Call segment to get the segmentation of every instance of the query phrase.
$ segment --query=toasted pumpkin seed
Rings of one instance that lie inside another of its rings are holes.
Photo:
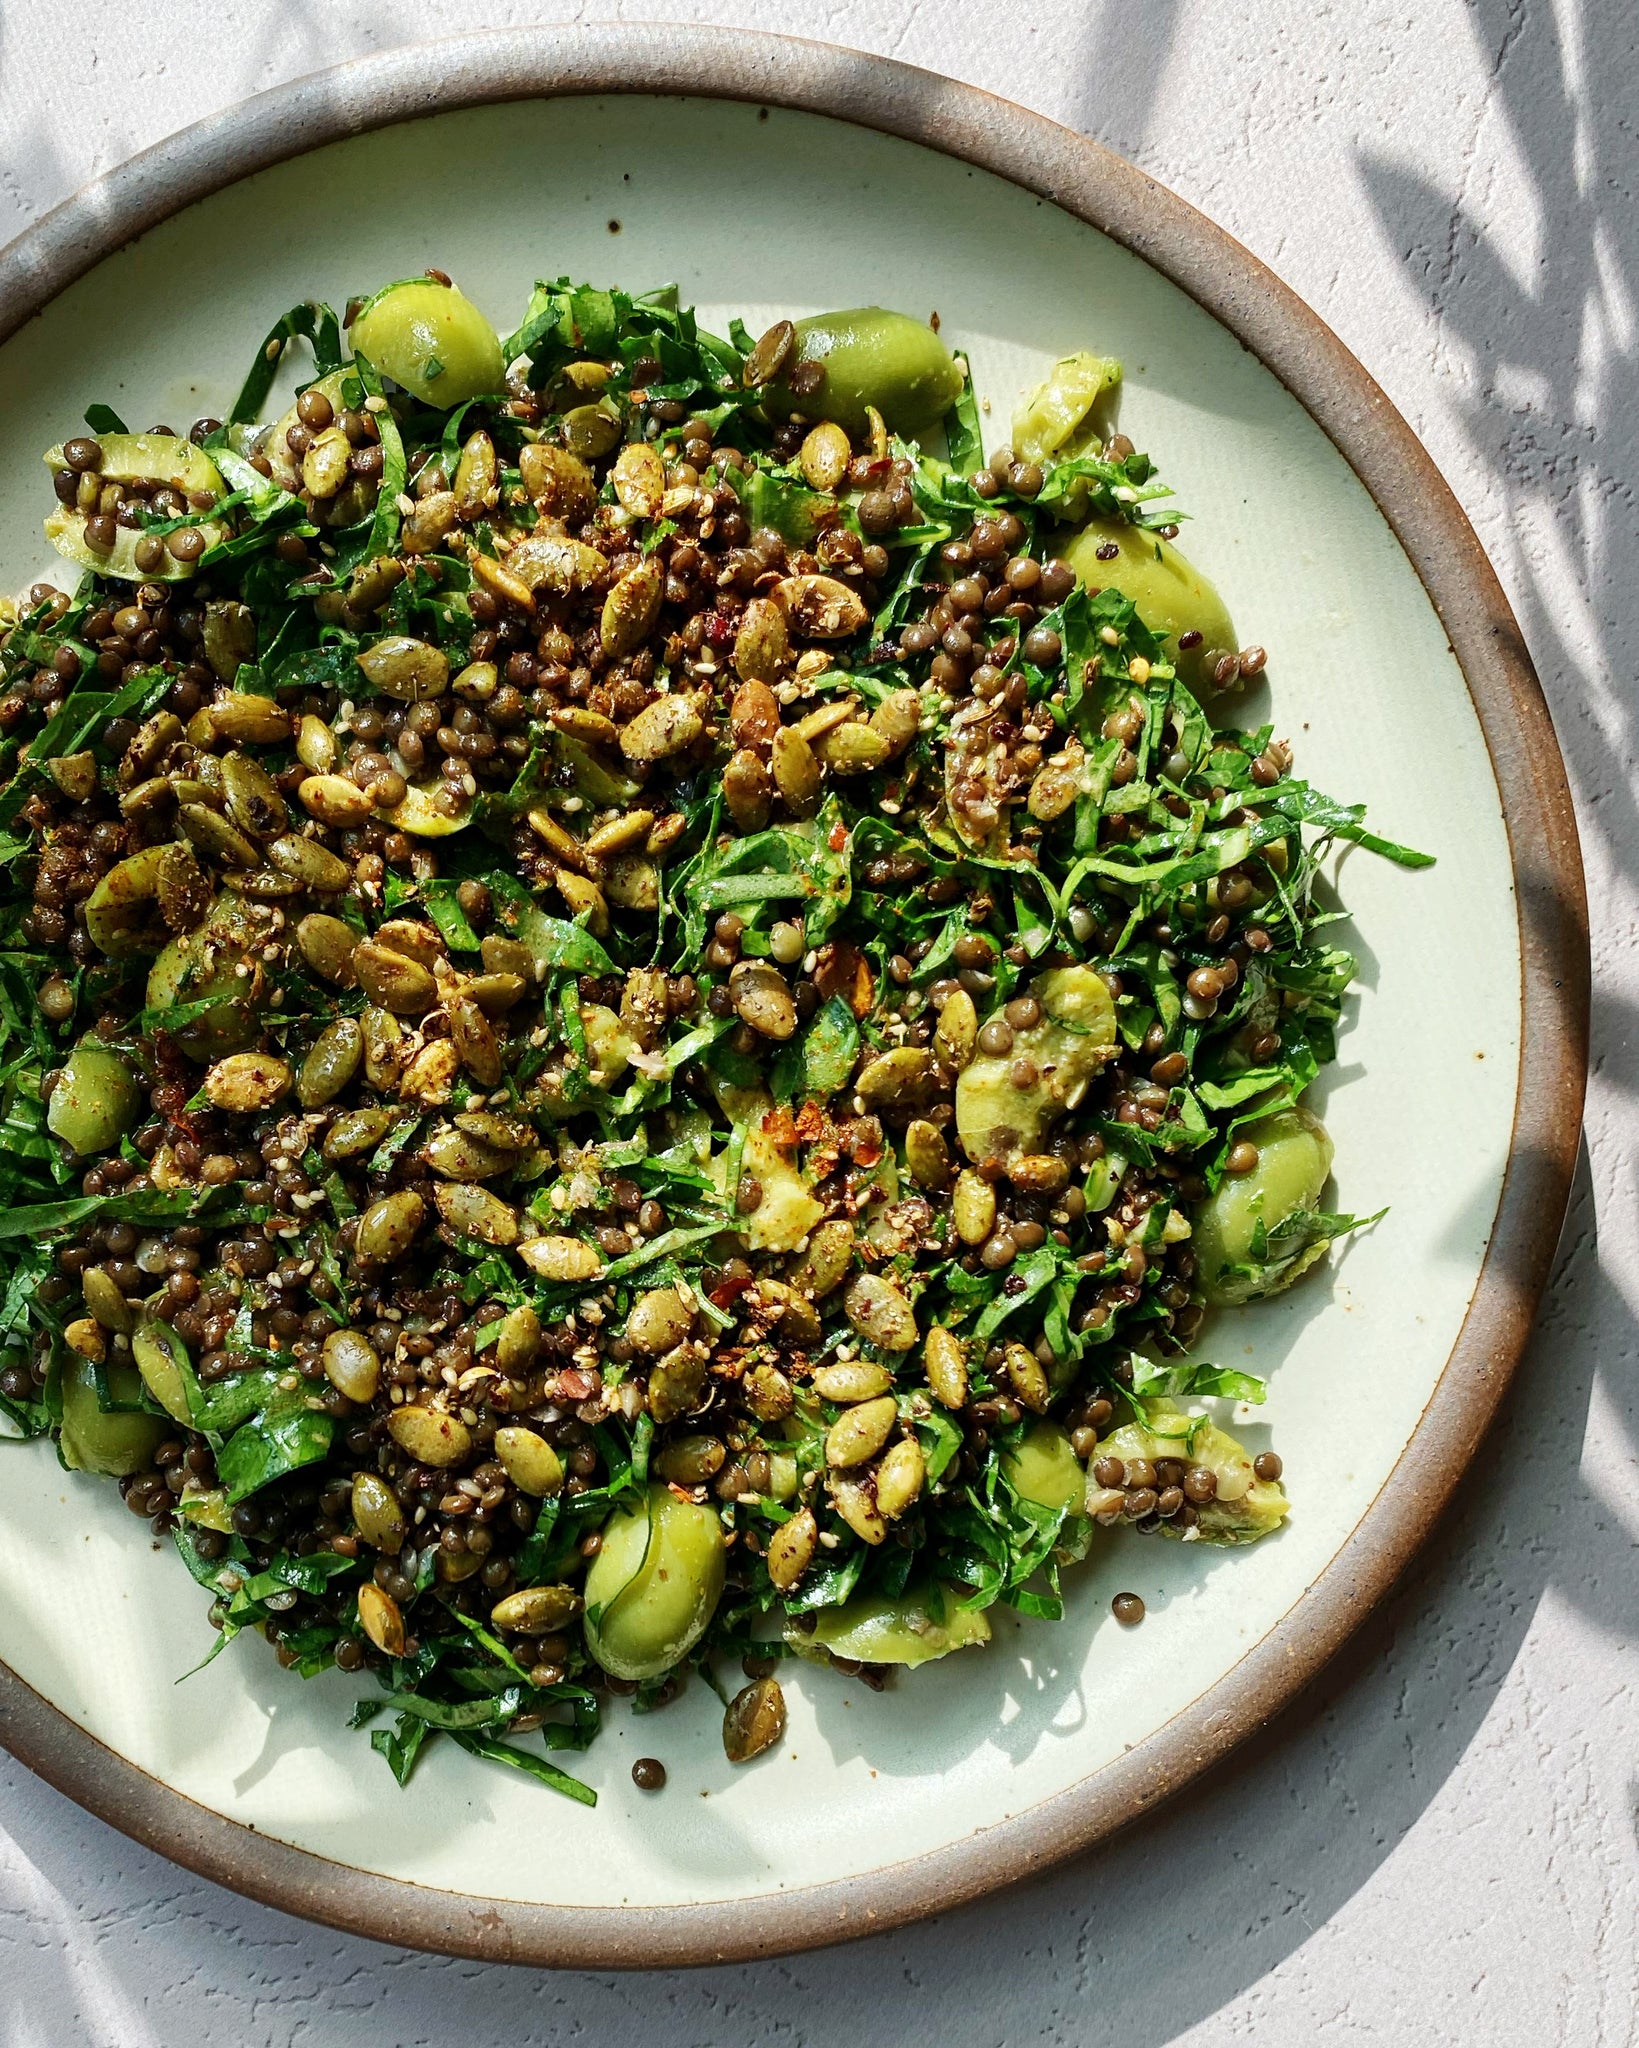
[[[771,766],[774,781],[781,797],[791,812],[798,817],[809,817],[817,809],[822,781],[821,769],[808,742],[794,727],[782,726],[773,739],[771,747]]]
[[[397,1088],[414,1053],[414,1045],[393,1013],[371,1004],[359,1016],[365,1042],[365,1072],[371,1087],[384,1091]]]
[[[271,777],[248,755],[236,750],[227,754],[222,763],[223,785],[230,817],[248,835],[263,839],[282,832],[288,821],[287,806]]]
[[[814,1300],[823,1299],[835,1290],[846,1275],[852,1262],[855,1233],[855,1225],[845,1218],[821,1222],[810,1235],[808,1247],[787,1273],[790,1283]]]
[[[419,555],[438,551],[459,522],[459,508],[453,490],[435,491],[417,502],[404,520],[400,536],[400,545],[406,554]]]
[[[793,1412],[795,1404],[794,1392],[790,1379],[776,1367],[765,1362],[756,1366],[747,1374],[743,1384],[747,1404],[760,1421],[771,1422],[781,1421]]]
[[[656,1424],[664,1425],[698,1408],[705,1395],[707,1382],[705,1349],[689,1342],[675,1347],[651,1368],[648,1379],[647,1396],[650,1411]]]
[[[686,1306],[674,1287],[650,1289],[638,1297],[628,1316],[626,1335],[629,1342],[645,1353],[658,1356],[671,1350],[688,1336],[693,1324],[693,1312]]]
[[[1024,1344],[1013,1342],[1005,1347],[1002,1371],[1021,1405],[1038,1414],[1045,1413],[1052,1395],[1045,1367]]]
[[[664,592],[664,577],[659,561],[649,556],[617,581],[604,600],[600,621],[600,637],[605,652],[614,660],[622,659],[641,646],[656,624]]]
[[[514,1377],[526,1371],[538,1353],[543,1339],[543,1333],[538,1315],[531,1306],[524,1304],[513,1309],[502,1319],[494,1348],[495,1361],[501,1371]]]
[[[952,1162],[947,1144],[938,1126],[924,1119],[915,1119],[907,1127],[905,1137],[906,1165],[918,1185],[931,1191],[943,1190],[951,1178]]]
[[[350,475],[351,445],[345,432],[338,426],[327,430],[315,438],[304,453],[301,468],[302,484],[313,499],[323,500],[337,496]]]
[[[652,520],[658,515],[665,490],[664,466],[657,450],[645,442],[631,442],[622,448],[612,467],[611,478],[618,502],[625,511],[638,520]]]
[[[834,493],[845,477],[852,459],[852,452],[847,432],[834,422],[821,422],[807,433],[799,452],[799,462],[805,479],[814,490]]]
[[[815,1391],[825,1399],[840,1403],[856,1403],[886,1394],[892,1386],[892,1377],[887,1368],[878,1362],[866,1360],[850,1360],[828,1364],[815,1370],[812,1382]]]
[[[727,1459],[726,1447],[720,1439],[706,1434],[694,1434],[675,1439],[664,1447],[655,1460],[655,1468],[661,1477],[671,1483],[686,1486],[705,1485],[722,1469]]]
[[[322,1031],[305,1057],[297,1081],[297,1098],[304,1109],[315,1109],[334,1099],[355,1077],[362,1063],[364,1047],[362,1030],[356,1019],[343,1016]]]
[[[495,1454],[512,1483],[525,1493],[537,1498],[555,1496],[562,1491],[565,1476],[560,1458],[553,1446],[537,1433],[524,1427],[508,1425],[496,1431],[494,1441]]]
[[[178,822],[183,833],[195,846],[223,866],[253,869],[261,860],[257,846],[220,813],[200,804],[181,804],[178,811]]]
[[[499,471],[494,442],[486,431],[479,429],[468,438],[462,450],[453,480],[454,493],[461,516],[468,521],[476,520],[496,503],[498,495]]]
[[[924,1367],[930,1388],[940,1403],[948,1409],[957,1410],[966,1405],[969,1384],[964,1349],[960,1341],[945,1327],[936,1325],[929,1331],[924,1350]]]
[[[704,730],[702,717],[692,700],[685,696],[667,695],[657,698],[626,725],[620,735],[621,751],[628,760],[642,768],[679,754],[694,744]]]
[[[543,1279],[573,1283],[590,1280],[602,1271],[604,1262],[597,1250],[582,1239],[560,1234],[549,1234],[523,1242],[518,1248],[518,1256],[530,1270]]]
[[[82,1295],[91,1315],[103,1329],[130,1336],[137,1326],[136,1312],[119,1286],[104,1268],[93,1266],[87,1268],[82,1277]]]
[[[875,1547],[886,1540],[888,1526],[876,1506],[874,1488],[850,1472],[833,1472],[828,1477],[828,1490],[835,1510],[848,1527],[866,1543]]]
[[[385,1265],[394,1263],[405,1256],[412,1247],[425,1219],[426,1207],[424,1199],[414,1191],[402,1190],[380,1198],[365,1210],[360,1220],[356,1240],[357,1255],[362,1262]]]
[[[387,1428],[393,1440],[417,1462],[441,1468],[464,1463],[470,1453],[472,1440],[470,1431],[460,1418],[431,1407],[417,1404],[408,1404],[389,1413]]]
[[[268,697],[249,691],[230,691],[217,697],[207,709],[210,725],[215,735],[234,744],[276,745],[288,739],[291,731],[291,714]],[[250,618],[248,650],[240,658],[247,661],[254,652],[254,616]]]
[[[424,1156],[431,1168],[443,1179],[460,1182],[482,1181],[509,1169],[514,1164],[514,1154],[485,1143],[464,1131],[446,1126],[434,1133],[424,1148]]]
[[[652,914],[658,909],[660,898],[659,873],[653,861],[643,854],[630,853],[613,856],[607,863],[602,887],[607,901],[616,908],[643,914]]]
[[[746,606],[737,631],[733,651],[734,666],[743,684],[761,684],[763,698],[774,704],[767,686],[778,679],[789,657],[789,635],[785,613],[778,604],[767,598],[753,598]],[[744,745],[750,741],[742,729],[746,722],[743,712],[744,690],[736,694],[733,720],[736,738]],[[760,721],[767,728],[756,736],[764,740],[772,735],[765,714]],[[779,724],[778,706],[773,706],[772,725]],[[754,700],[762,710],[762,697]]]
[[[445,1007],[453,1041],[463,1064],[484,1087],[495,1087],[502,1081],[504,1069],[499,1042],[488,1018],[476,1002],[464,995],[451,999]]]
[[[810,1566],[816,1549],[818,1531],[816,1519],[809,1508],[800,1509],[774,1531],[768,1542],[765,1560],[770,1579],[777,1589],[785,1591],[796,1585]]]
[[[884,1520],[893,1521],[903,1514],[918,1498],[924,1485],[926,1467],[922,1451],[915,1437],[904,1437],[887,1451],[877,1469],[875,1477],[877,1510]]]
[[[337,986],[352,987],[356,982],[352,958],[359,942],[355,930],[340,919],[320,913],[312,913],[302,919],[296,927],[296,944],[305,962],[319,976]]]
[[[351,1499],[351,1510],[355,1528],[362,1539],[376,1550],[394,1556],[401,1550],[408,1531],[408,1525],[392,1488],[378,1475],[361,1472],[354,1477]]]
[[[880,766],[888,758],[890,743],[869,724],[858,720],[851,720],[837,726],[823,737],[815,748],[816,755],[835,773],[841,775],[864,774]]]
[[[828,1466],[841,1470],[865,1464],[881,1450],[898,1424],[897,1404],[890,1394],[847,1408],[830,1427],[825,1438],[825,1455]]]
[[[958,1237],[967,1245],[981,1245],[991,1234],[995,1226],[997,1203],[994,1188],[973,1170],[964,1168],[958,1175],[952,1197],[952,1218]]]
[[[492,1245],[505,1247],[516,1243],[519,1232],[518,1216],[513,1209],[487,1190],[477,1185],[455,1182],[442,1184],[436,1188],[434,1197],[440,1216],[452,1230]]]
[[[860,1273],[852,1282],[844,1299],[844,1310],[849,1320],[866,1340],[885,1350],[896,1352],[909,1349],[916,1342],[917,1330],[913,1308],[901,1290],[879,1274]]]
[[[321,1361],[325,1374],[333,1386],[348,1399],[361,1405],[373,1401],[379,1385],[381,1362],[373,1346],[361,1331],[351,1329],[337,1329],[327,1337],[322,1348]]]
[[[321,1155],[327,1162],[336,1163],[374,1149],[398,1121],[398,1112],[383,1108],[360,1108],[345,1112],[332,1124],[321,1145]]]
[[[725,1711],[723,1726],[723,1744],[728,1761],[737,1764],[752,1760],[781,1740],[786,1729],[786,1707],[783,1693],[777,1681],[770,1677],[751,1682],[738,1692]]]
[[[898,1046],[875,1058],[863,1069],[855,1083],[855,1092],[868,1110],[920,1108],[934,1101],[940,1093],[939,1069],[931,1052],[919,1046]]]
[[[655,822],[655,813],[641,808],[615,816],[596,828],[584,842],[583,852],[589,859],[600,860],[630,849],[646,838]]]
[[[420,1015],[433,1008],[439,994],[434,976],[425,966],[375,939],[356,944],[352,956],[352,969],[359,983],[375,1003],[398,1015]]]
[[[960,1071],[970,1063],[975,1049],[978,1027],[977,1013],[972,997],[963,989],[957,989],[948,996],[940,1008],[935,1037],[935,1046],[941,1060],[953,1070]]]
[[[317,894],[337,894],[346,889],[352,878],[352,870],[348,863],[316,841],[298,834],[285,834],[274,840],[268,849],[268,858],[274,867]]]
[[[290,1062],[276,1055],[256,1050],[232,1054],[212,1066],[205,1076],[204,1091],[214,1107],[235,1114],[252,1114],[272,1107],[291,1089],[295,1077]]]
[[[1054,1154],[1040,1153],[1024,1153],[1013,1156],[1007,1163],[1008,1179],[1022,1192],[1034,1195],[1052,1196],[1063,1191],[1068,1184],[1070,1173],[1068,1162]]]
[[[374,808],[372,799],[354,783],[343,776],[327,773],[307,777],[298,785],[297,796],[304,808],[324,824],[343,829],[360,824],[371,816]]]
[[[356,658],[358,666],[374,688],[402,702],[417,702],[439,697],[449,688],[449,658],[439,649],[416,638],[392,634],[362,651]]]
[[[49,759],[46,764],[48,774],[59,790],[73,802],[85,802],[97,788],[98,768],[95,755],[88,750],[69,756],[60,756]]]
[[[565,520],[577,520],[589,515],[597,501],[597,483],[591,471],[581,457],[554,443],[528,443],[519,453],[519,466],[522,482],[539,509]]]
[[[450,1040],[435,1040],[413,1054],[399,1084],[401,1099],[417,1102],[427,1107],[439,1106],[448,1101],[460,1068],[459,1054]]]
[[[785,612],[789,622],[807,637],[825,639],[846,637],[862,629],[870,616],[859,595],[837,579],[815,573],[788,577],[776,585],[773,595]]]
[[[569,1585],[530,1586],[506,1596],[492,1607],[489,1619],[496,1628],[520,1634],[546,1634],[560,1629],[580,1611],[581,1598]]]
[[[406,1635],[403,1616],[395,1600],[372,1581],[367,1581],[358,1589],[357,1606],[360,1624],[372,1644],[385,1655],[397,1659],[405,1655]]]
[[[223,683],[232,685],[241,666],[255,657],[257,639],[255,613],[237,599],[207,603],[203,625],[202,645],[207,663]],[[289,732],[289,717],[268,699],[247,691],[218,699],[209,707],[215,731],[228,739],[268,742]],[[281,722],[277,732],[235,730],[221,721],[224,713],[230,718],[246,720],[276,712]]]
[[[743,833],[751,834],[762,830],[769,821],[773,784],[769,771],[755,752],[744,746],[733,754],[723,771],[722,786],[725,803],[733,820]]]

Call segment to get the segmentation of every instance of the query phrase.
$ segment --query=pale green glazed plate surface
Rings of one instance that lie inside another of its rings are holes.
[[[302,296],[347,296],[435,263],[507,327],[536,276],[563,273],[640,288],[674,278],[712,324],[874,301],[941,317],[946,336],[968,350],[999,441],[1017,390],[1059,352],[1086,345],[1126,360],[1125,431],[1153,452],[1193,518],[1183,541],[1228,597],[1242,635],[1270,649],[1268,704],[1310,778],[1440,859],[1416,876],[1353,854],[1341,866],[1363,968],[1352,1027],[1325,1087],[1340,1206],[1391,1213],[1286,1300],[1209,1325],[1203,1353],[1272,1375],[1271,1400],[1245,1434],[1282,1450],[1295,1509],[1284,1534],[1239,1555],[1130,1539],[1099,1544],[1059,1627],[1001,1618],[994,1648],[931,1667],[879,1697],[835,1674],[799,1674],[783,1753],[737,1772],[722,1759],[716,1705],[701,1686],[658,1719],[617,1713],[584,1765],[603,1802],[590,1813],[454,1753],[432,1752],[406,1795],[342,1721],[359,1685],[335,1674],[303,1687],[248,1641],[178,1688],[173,1682],[209,1645],[202,1598],[171,1557],[156,1557],[109,1485],[65,1476],[42,1448],[8,1454],[0,1512],[0,1658],[70,1718],[169,1787],[262,1833],[358,1868],[465,1893],[576,1907],[750,1899],[862,1874],[943,1847],[1079,1784],[1209,1692],[1294,1607],[1362,1520],[1423,1413],[1474,1292],[1508,1156],[1518,1074],[1521,957],[1497,784],[1464,681],[1421,583],[1367,492],[1302,408],[1236,339],[1157,273],[1091,228],[985,173],[911,144],[815,116],[702,100],[615,98],[456,112],[335,145],[208,199],[96,268],[0,350],[8,402],[0,422],[0,556],[9,588],[52,566],[38,531],[50,498],[38,456],[99,399],[141,424],[223,410],[270,321]],[[640,1753],[664,1757],[671,1788],[657,1800],[633,1789],[628,1769]],[[1151,1613],[1137,1632],[1117,1629],[1108,1602],[1123,1587],[1142,1593]]]

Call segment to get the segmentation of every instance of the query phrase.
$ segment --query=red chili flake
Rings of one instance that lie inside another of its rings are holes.
[[[797,1142],[798,1134],[796,1120],[788,1105],[780,1105],[768,1112],[762,1119],[761,1128],[774,1144],[782,1149],[794,1146]]]
[[[558,1373],[551,1389],[554,1398],[578,1402],[587,1399],[601,1384],[599,1377],[588,1373],[580,1368],[571,1366]]]
[[[721,1310],[729,1310],[743,1293],[755,1283],[750,1276],[726,1275],[710,1291],[708,1297],[714,1306]]]
[[[730,646],[736,638],[736,630],[732,621],[718,612],[714,612],[708,616],[705,627],[705,638],[712,649],[720,651]]]
[[[839,820],[832,827],[828,836],[828,845],[833,852],[840,852],[846,847],[848,839],[847,827]]]

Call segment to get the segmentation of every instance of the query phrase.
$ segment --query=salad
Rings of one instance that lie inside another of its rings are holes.
[[[102,404],[44,458],[54,499],[45,531],[72,572],[0,611],[0,1429],[110,1480],[203,1588],[216,1644],[254,1630],[293,1673],[354,1675],[353,1716],[402,1783],[435,1738],[592,1802],[558,1757],[591,1743],[613,1694],[656,1709],[696,1674],[721,1694],[728,1757],[763,1753],[783,1736],[782,1659],[833,1663],[868,1680],[986,1643],[995,1605],[1056,1619],[1062,1572],[1107,1543],[1261,1541],[1289,1512],[1278,1455],[1252,1456],[1226,1425],[1263,1383],[1202,1356],[1207,1315],[1291,1284],[1362,1220],[1322,1205],[1334,1148],[1303,1097],[1333,1050],[1354,962],[1333,942],[1319,862],[1336,840],[1423,864],[1303,780],[1271,726],[1238,727],[1234,701],[1265,665],[1175,543],[1182,513],[1115,421],[1120,364],[1086,352],[1057,363],[989,454],[969,368],[929,324],[874,307],[711,335],[677,297],[542,282],[507,338],[439,271],[334,310],[304,303],[278,321],[226,418],[135,432]],[[280,365],[312,356],[290,408],[269,403]]]

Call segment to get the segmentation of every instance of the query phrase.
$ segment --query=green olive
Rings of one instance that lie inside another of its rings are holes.
[[[353,321],[348,333],[353,349],[422,402],[447,410],[475,397],[500,392],[506,370],[497,333],[479,309],[458,290],[424,277],[391,284],[375,294]]]
[[[167,486],[183,494],[225,495],[224,479],[211,459],[186,439],[167,435],[115,433],[99,437],[101,459],[96,475],[109,488],[131,483]],[[137,550],[147,537],[140,527],[116,526],[110,547],[93,547],[86,533],[88,513],[82,505],[58,506],[44,523],[45,535],[59,553],[80,566],[109,577],[135,582],[184,580],[196,574],[198,554],[184,560],[167,548],[160,548],[157,561],[138,563]],[[204,516],[195,523],[208,548],[228,539],[230,530],[224,522]],[[68,468],[61,445],[48,450],[43,459],[56,476]]]
[[[49,1130],[82,1156],[115,1148],[136,1117],[142,1099],[138,1081],[126,1062],[108,1048],[87,1042],[75,1047],[62,1067],[48,1103],[46,1119]]]
[[[1283,1223],[1303,1212],[1316,1209],[1331,1166],[1334,1147],[1323,1125],[1311,1112],[1297,1106],[1248,1125],[1240,1135],[1258,1148],[1258,1161],[1249,1173],[1226,1177],[1193,1218],[1193,1245],[1200,1282],[1210,1302],[1236,1303],[1281,1290],[1324,1254],[1325,1244],[1302,1245],[1283,1261],[1277,1256],[1253,1273],[1239,1270],[1252,1258],[1255,1232],[1260,1221],[1266,1236],[1273,1237]]]
[[[1007,1054],[975,1057],[961,1072],[955,1092],[956,1134],[968,1158],[974,1162],[1040,1151],[1049,1124],[1080,1101],[1090,1082],[1113,1054],[1117,1039],[1115,1008],[1106,983],[1092,968],[1077,964],[1047,970],[1029,984],[1042,1012],[1036,1025],[1013,1032]],[[1022,1088],[1014,1078],[1017,1064],[1025,1059],[1035,1067],[1037,1079]]]
[[[1226,606],[1215,588],[1169,541],[1122,520],[1094,521],[1085,526],[1062,549],[1063,556],[1089,590],[1112,586],[1134,602],[1145,625],[1164,640],[1166,652],[1187,685],[1200,695],[1212,687],[1203,656],[1236,650],[1240,644]],[[1179,636],[1194,632],[1200,640],[1187,649],[1179,649]],[[1119,551],[1115,557],[1099,560],[1098,550],[1111,544]]]
[[[159,1444],[173,1429],[163,1418],[134,1409],[143,1387],[138,1374],[130,1367],[110,1366],[105,1373],[110,1394],[116,1402],[133,1405],[134,1412],[102,1410],[90,1361],[71,1353],[61,1375],[62,1413],[60,1442],[64,1463],[71,1469],[120,1477],[147,1469]]]
[[[155,1010],[210,1000],[216,1006],[179,1025],[171,1035],[180,1049],[202,1064],[253,1045],[258,1035],[256,996],[263,980],[255,956],[265,935],[238,896],[223,894],[200,927],[166,943],[149,971],[145,992],[146,1007]]]
[[[795,340],[778,379],[767,388],[768,409],[779,416],[791,411],[836,422],[857,436],[867,429],[867,407],[877,410],[890,432],[909,436],[941,420],[962,391],[962,374],[950,352],[933,328],[900,313],[874,307],[810,316],[795,322]],[[804,363],[822,364],[826,375],[817,391],[798,394],[789,386],[790,371]]]
[[[1258,1479],[1252,1456],[1234,1436],[1201,1416],[1187,1417],[1169,1400],[1144,1403],[1145,1421],[1124,1424],[1098,1443],[1093,1460],[1111,1456],[1122,1461],[1173,1459],[1213,1475],[1214,1498],[1198,1507],[1195,1527],[1198,1538],[1226,1544],[1249,1543],[1277,1528],[1289,1512],[1289,1501],[1279,1481]],[[1173,1521],[1162,1522],[1161,1534],[1181,1539],[1186,1532]]]
[[[1017,1444],[1002,1453],[1002,1468],[1010,1484],[1025,1499],[1050,1510],[1074,1508],[1079,1510],[1086,1494],[1086,1471],[1072,1448],[1068,1434],[1056,1423],[1042,1419],[1032,1424]]]
[[[132,1339],[132,1352],[144,1387],[175,1421],[186,1427],[194,1422],[190,1395],[191,1361],[184,1339],[158,1317],[144,1317]]]
[[[967,1647],[982,1645],[990,1639],[990,1628],[983,1611],[958,1605],[957,1595],[932,1584],[907,1588],[896,1600],[883,1595],[857,1595],[841,1606],[815,1610],[813,1632],[805,1633],[789,1621],[784,1634],[788,1648],[814,1661],[824,1661],[824,1654],[869,1663],[913,1667]]]
[[[1098,450],[1113,428],[1113,403],[1120,386],[1122,367],[1119,361],[1080,352],[1057,361],[1042,384],[1022,403],[1013,420],[1011,445],[1018,459],[1043,463]]]
[[[643,1504],[619,1510],[603,1528],[601,1545],[588,1571],[584,1589],[586,1646],[598,1663],[615,1677],[632,1680],[654,1678],[675,1666],[700,1639],[722,1595],[726,1570],[721,1523],[712,1508],[679,1498],[665,1487],[650,1487]]]

